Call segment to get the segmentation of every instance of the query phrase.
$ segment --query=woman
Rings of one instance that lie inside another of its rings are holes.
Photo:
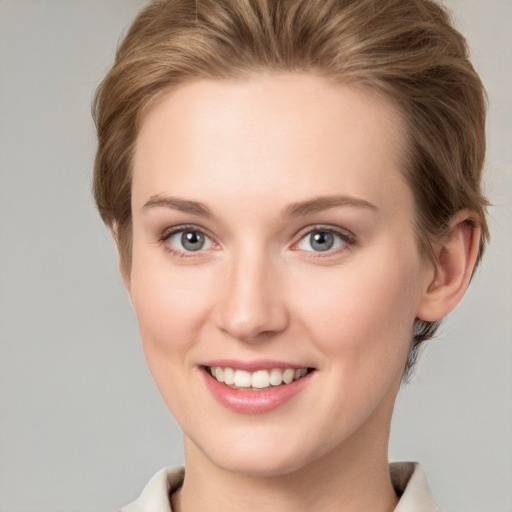
[[[150,482],[138,500],[123,511],[310,510],[437,511],[419,464],[387,464],[387,446],[392,410],[400,383],[411,371],[421,343],[434,335],[439,321],[460,302],[489,237],[480,182],[485,149],[485,106],[483,86],[468,60],[464,38],[454,30],[442,8],[428,0],[393,0],[217,1],[153,1],[139,14],[118,50],[116,62],[98,90],[94,106],[99,142],[95,171],[95,196],[102,218],[110,226],[119,249],[121,271],[139,322],[144,350],[154,381],[184,433],[185,469],[165,469]]]

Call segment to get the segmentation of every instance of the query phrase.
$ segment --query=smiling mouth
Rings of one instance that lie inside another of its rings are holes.
[[[301,367],[303,368],[273,368],[268,370],[263,369],[252,372],[240,369],[235,369],[230,367],[210,366],[204,366],[205,370],[218,382],[223,384],[232,389],[248,391],[263,391],[281,386],[285,386],[303,378],[314,370],[313,368]]]

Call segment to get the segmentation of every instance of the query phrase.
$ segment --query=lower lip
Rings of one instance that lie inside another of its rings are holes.
[[[214,397],[219,402],[226,407],[232,410],[240,413],[253,414],[263,413],[274,409],[286,403],[303,390],[310,380],[313,372],[289,384],[284,384],[259,391],[235,389],[229,387],[213,378],[205,367],[202,372],[206,385]]]

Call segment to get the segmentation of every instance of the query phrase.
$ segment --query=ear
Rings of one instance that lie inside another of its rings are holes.
[[[426,285],[425,292],[419,303],[417,317],[424,321],[438,321],[452,311],[462,298],[470,281],[478,254],[480,241],[480,228],[474,223],[474,215],[469,210],[461,210],[455,215],[450,223],[450,229],[436,249],[437,260],[433,263],[434,267],[433,273],[429,273],[429,279]]]

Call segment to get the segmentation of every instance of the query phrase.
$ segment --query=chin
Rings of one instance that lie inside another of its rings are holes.
[[[273,436],[271,427],[265,436],[259,437],[251,434],[250,430],[245,434],[243,439],[238,439],[234,435],[228,439],[222,440],[218,437],[207,446],[196,446],[202,454],[208,458],[212,464],[225,471],[237,474],[258,477],[272,477],[288,475],[307,466],[317,459],[323,456],[329,449],[325,446],[318,448],[306,446],[303,440],[283,439],[283,436]]]
[[[240,457],[235,455],[232,457],[225,456],[218,460],[210,459],[215,465],[226,471],[237,474],[256,477],[275,477],[287,475],[294,472],[307,465],[307,461],[293,457],[286,456],[280,457],[272,456],[267,458],[266,454],[261,454],[250,459]]]

